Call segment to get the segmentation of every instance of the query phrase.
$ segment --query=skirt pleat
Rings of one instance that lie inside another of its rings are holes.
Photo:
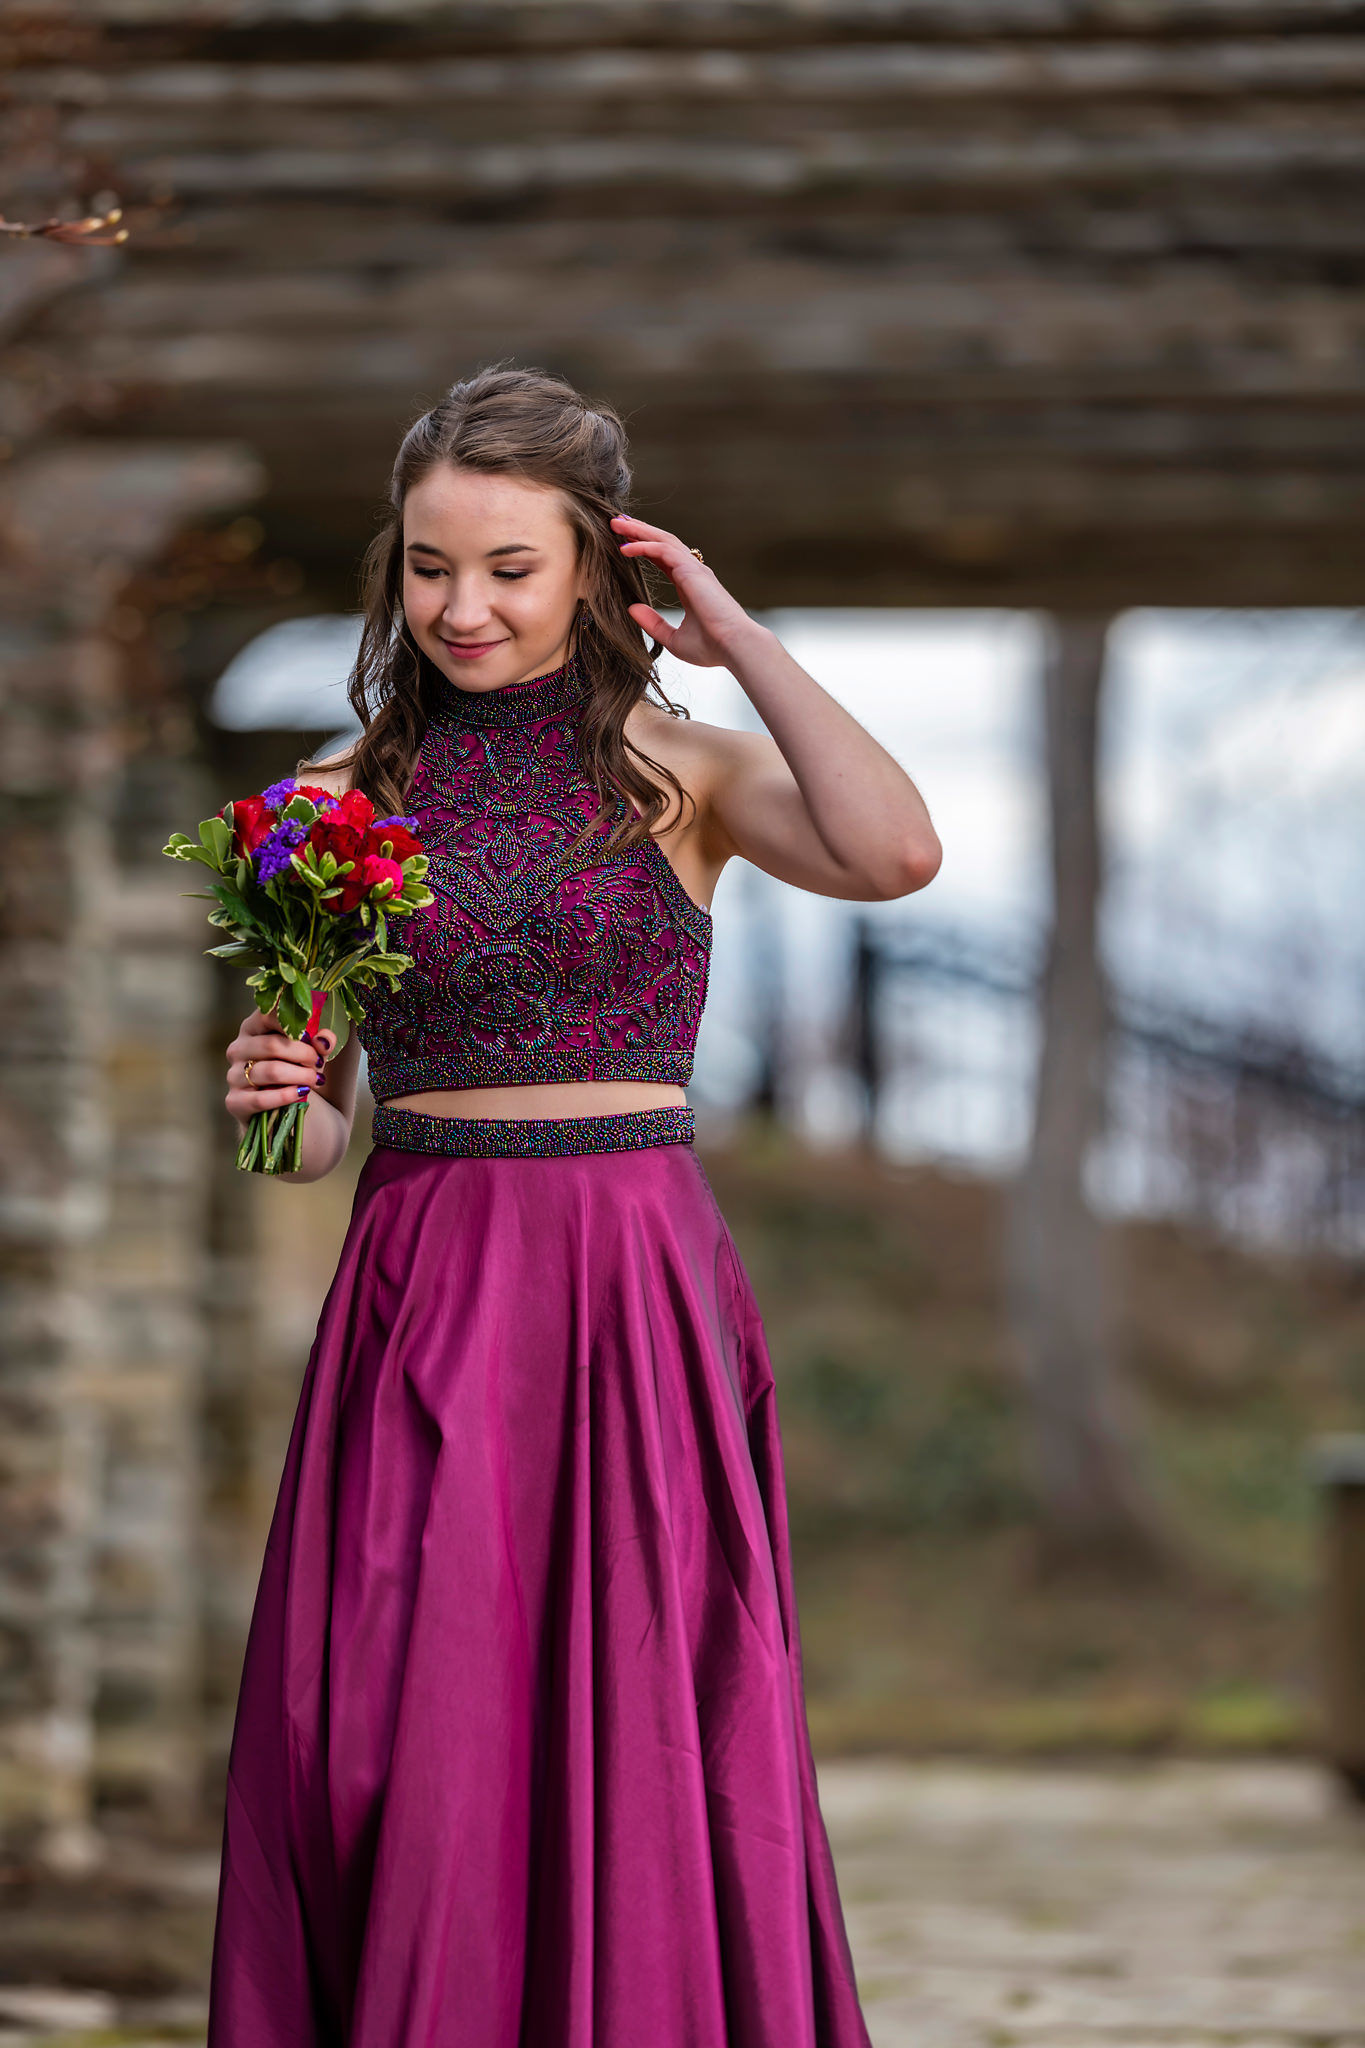
[[[379,1145],[367,1156],[300,1393],[249,1629],[229,1767],[207,2048],[868,2048],[807,1731],[773,1370],[746,1273],[690,1143],[558,1157],[440,1157]]]

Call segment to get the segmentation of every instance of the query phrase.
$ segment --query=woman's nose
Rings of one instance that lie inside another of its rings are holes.
[[[481,588],[477,579],[461,578],[452,581],[442,615],[443,622],[453,629],[466,629],[471,626],[485,623],[490,615],[486,591]]]

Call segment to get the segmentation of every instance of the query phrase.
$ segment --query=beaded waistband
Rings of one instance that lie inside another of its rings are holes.
[[[503,1119],[439,1115],[378,1103],[373,1112],[372,1143],[404,1150],[453,1156],[495,1157],[500,1156],[543,1157],[619,1151],[694,1141],[694,1112],[690,1107],[674,1105],[580,1117]]]

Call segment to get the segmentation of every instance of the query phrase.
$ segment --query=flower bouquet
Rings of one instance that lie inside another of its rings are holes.
[[[255,963],[247,982],[265,1015],[277,1010],[281,1030],[292,1038],[309,1038],[322,1026],[336,1031],[338,1047],[364,1012],[358,988],[396,978],[412,964],[409,956],[388,950],[388,921],[428,905],[435,899],[423,882],[428,866],[411,817],[374,818],[371,800],[355,789],[339,796],[288,777],[254,796],[237,799],[200,824],[198,843],[177,831],[162,850],[173,859],[202,862],[220,877],[206,892],[188,892],[217,902],[207,921],[230,934],[228,942],[206,949],[211,956]],[[297,1171],[301,1163],[305,1099],[252,1115],[237,1152],[237,1167],[267,1174]]]

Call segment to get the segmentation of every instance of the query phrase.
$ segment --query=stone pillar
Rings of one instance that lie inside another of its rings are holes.
[[[0,1287],[0,1818],[56,1866],[83,1867],[100,1853],[93,1805],[95,1708],[102,1678],[102,1597],[127,1564],[131,1529],[145,1558],[152,1522],[172,1550],[137,1595],[160,1649],[141,1658],[154,1690],[179,1699],[186,1682],[185,1612],[192,1460],[167,1473],[186,1448],[184,1420],[197,1372],[196,1308],[169,1275],[194,1224],[193,1204],[180,1216],[194,1164],[128,1108],[146,1112],[160,1084],[119,1070],[113,1056],[130,993],[118,951],[146,914],[120,889],[112,831],[121,757],[117,657],[102,631],[107,608],[132,567],[156,553],[172,530],[205,509],[236,504],[260,487],[255,463],[234,449],[75,443],[38,450],[7,471],[0,493]],[[154,1241],[145,1297],[136,1296],[124,1230],[137,1206]],[[181,978],[167,983],[165,1028],[173,1040],[194,1006]],[[152,1312],[165,1338],[150,1343],[141,1298],[171,1306]],[[161,1470],[160,1508],[153,1507],[146,1482],[153,1463]],[[133,1190],[152,1184],[172,1191],[141,1206]],[[131,999],[158,1009],[152,987]]]
[[[99,1404],[102,1458],[95,1530],[97,1565],[92,1616],[98,1673],[96,1772],[101,1790],[154,1805],[168,1821],[189,1813],[198,1802],[200,1771],[198,1595],[202,1573],[199,1418],[205,1355],[209,1121],[202,1082],[209,977],[204,973],[205,905],[176,895],[187,874],[163,860],[164,874],[143,864],[120,866],[113,910],[107,1034],[109,1218],[100,1237],[97,1277],[106,1330]],[[180,828],[204,814],[192,802],[175,817]]]

